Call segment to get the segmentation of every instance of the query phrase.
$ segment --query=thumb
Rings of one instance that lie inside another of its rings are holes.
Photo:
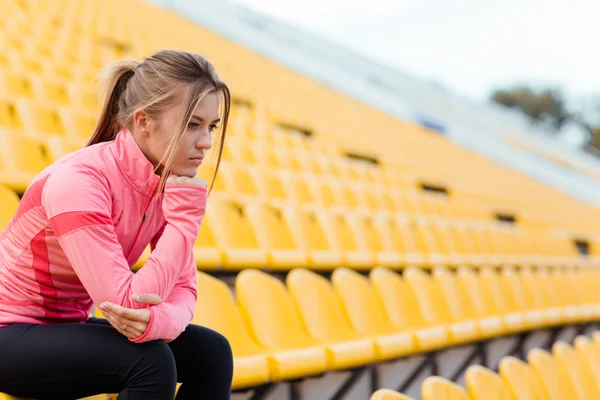
[[[132,296],[134,301],[140,304],[145,304],[156,305],[161,303],[162,301],[160,297],[156,294],[135,294]]]

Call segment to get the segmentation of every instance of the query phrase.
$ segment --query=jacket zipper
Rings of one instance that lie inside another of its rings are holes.
[[[147,212],[154,196],[152,196],[148,202],[144,210],[144,213],[141,222],[138,227],[133,239],[130,244],[126,253],[126,259],[128,259],[135,243],[136,243],[142,228],[146,220],[147,216]]]

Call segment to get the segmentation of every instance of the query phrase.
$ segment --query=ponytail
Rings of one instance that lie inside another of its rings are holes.
[[[86,146],[93,145],[99,143],[115,140],[116,136],[122,127],[123,123],[120,114],[123,110],[124,93],[127,87],[127,83],[134,74],[139,62],[133,61],[121,61],[112,65],[107,71],[102,91],[104,100],[101,114],[93,133]]]

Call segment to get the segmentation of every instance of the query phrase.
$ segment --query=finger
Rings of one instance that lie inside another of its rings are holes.
[[[105,310],[111,313],[120,317],[136,321],[149,322],[149,316],[150,312],[146,309],[134,310],[136,309],[126,308],[109,302],[105,302],[100,306],[101,312]]]
[[[108,311],[106,315],[111,317],[111,320],[115,322],[115,326],[121,330],[127,330],[131,331],[133,330],[142,333],[146,330],[147,324],[133,320],[125,319],[127,318],[122,318],[109,312]],[[127,329],[124,328],[127,327]]]
[[[106,318],[109,322],[118,332],[127,337],[130,339],[134,339],[138,337],[134,329],[129,329],[128,325],[126,330],[123,329],[124,327],[125,326],[115,319],[112,315],[108,314],[107,313]]]
[[[157,294],[134,294],[132,297],[135,302],[140,304],[144,304],[155,305],[159,304],[163,301],[162,300]]]
[[[167,179],[167,184],[175,184],[179,176],[172,173],[171,173]]]

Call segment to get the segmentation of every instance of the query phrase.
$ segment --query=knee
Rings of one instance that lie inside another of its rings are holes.
[[[138,355],[131,369],[129,379],[131,383],[148,385],[149,384],[156,386],[155,390],[168,393],[172,390],[174,393],[177,382],[177,369],[175,359],[172,352],[167,344],[161,340],[154,341],[141,344],[135,344],[134,346],[138,347]]]
[[[220,373],[226,376],[229,375],[233,375],[233,358],[232,349],[229,340],[224,336],[221,333],[208,329],[208,334],[204,339],[207,343],[210,349],[211,361],[212,368],[218,368]],[[198,360],[202,360],[201,356]]]

